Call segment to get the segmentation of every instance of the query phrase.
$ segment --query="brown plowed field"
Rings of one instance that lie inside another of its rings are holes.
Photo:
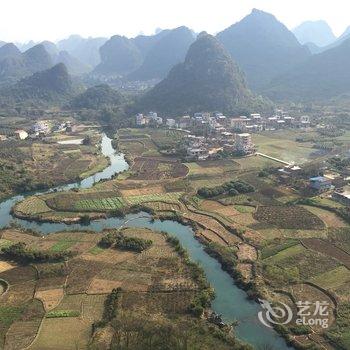
[[[188,172],[188,168],[180,162],[176,160],[172,160],[159,158],[153,158],[140,157],[136,158],[132,167],[133,174],[129,179],[138,180],[159,180],[173,178],[177,178],[186,176]]]
[[[308,239],[303,239],[302,242],[307,248],[311,249],[336,259],[342,263],[349,269],[350,269],[350,255],[348,254],[344,251],[336,247],[330,243],[317,238],[310,238]]]

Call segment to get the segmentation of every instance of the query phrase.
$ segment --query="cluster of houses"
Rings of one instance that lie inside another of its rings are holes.
[[[189,133],[185,138],[186,156],[187,160],[205,160],[209,158],[215,158],[219,152],[226,152],[231,154],[244,155],[249,155],[255,153],[255,146],[252,141],[251,135],[247,133],[237,133],[223,132],[225,133],[206,136],[197,136]]]
[[[256,149],[252,141],[251,133],[266,130],[274,130],[286,127],[299,127],[305,128],[310,126],[310,119],[307,115],[296,118],[288,116],[283,110],[277,110],[274,116],[270,117],[264,117],[257,113],[250,114],[250,116],[228,117],[219,112],[212,113],[206,112],[200,112],[196,113],[192,116],[187,115],[175,118],[160,118],[156,112],[150,112],[146,114],[137,114],[135,120],[136,126],[141,127],[149,126],[158,127],[164,127],[183,130],[189,134],[186,141],[187,150],[187,157],[200,160],[209,158],[215,156],[219,151],[223,151],[243,155],[249,155],[254,153]]]
[[[263,117],[259,114],[255,113],[250,115],[249,117],[245,116],[241,116],[237,118],[231,118],[230,121],[231,126],[234,130],[238,130],[244,132],[256,132],[266,130],[275,130],[287,128],[308,128],[311,124],[310,117],[306,115],[297,118],[289,116],[287,113],[281,110],[277,110],[274,116]]]
[[[255,132],[263,130],[270,130],[283,127],[281,125],[290,125],[307,127],[310,123],[310,118],[306,116],[299,118],[297,122],[282,111],[277,111],[275,117],[263,117],[257,113],[252,114],[248,117],[242,115],[238,118],[228,117],[218,112],[214,113],[204,112],[200,112],[196,113],[192,116],[187,115],[176,118],[164,118],[160,117],[154,112],[150,112],[146,114],[138,114],[135,121],[137,127],[153,126],[158,127],[162,126],[173,129],[179,129],[188,133],[186,140],[186,150],[188,158],[203,160],[214,156],[221,151],[243,155],[249,155],[254,153],[256,149],[252,141],[251,132]]]
[[[218,112],[213,113],[205,112],[200,112],[196,113],[192,116],[187,115],[175,118],[163,118],[158,116],[156,112],[150,112],[146,114],[138,114],[136,117],[136,126],[164,126],[170,128],[176,128],[184,130],[196,130],[196,133],[208,134],[214,132],[225,132],[230,131],[242,133],[258,132],[265,130],[274,130],[286,128],[307,128],[311,126],[310,116],[305,115],[298,117],[292,117],[282,110],[277,110],[273,116],[263,116],[257,113],[253,113],[248,116],[228,117]]]
[[[70,132],[74,131],[74,127],[70,121],[66,121],[61,123],[52,124],[50,121],[44,120],[39,120],[32,125],[29,130],[25,130],[21,129],[15,130],[12,134],[6,135],[0,135],[0,141],[3,141],[9,138],[14,138],[18,140],[34,139],[44,137],[52,133],[63,132]]]
[[[335,176],[332,174],[326,174],[323,176],[314,177],[309,179],[310,187],[320,193],[325,192],[330,193],[330,197],[334,200],[347,206],[350,206],[350,188],[348,184],[350,179],[348,178],[343,178],[339,173]]]
[[[209,132],[215,130],[219,130],[230,129],[235,131],[244,133],[251,132],[257,132],[265,130],[274,130],[286,128],[307,128],[311,126],[310,116],[305,115],[298,117],[292,117],[286,112],[282,110],[277,110],[273,116],[263,116],[257,113],[253,113],[248,116],[228,117],[218,112],[212,113],[206,112],[194,113],[193,117],[188,115],[176,118],[164,118],[160,117],[154,112],[150,112],[145,115],[139,113],[136,117],[136,126],[159,125],[157,126],[163,125],[171,128],[188,129],[195,128],[204,132]]]
[[[307,179],[308,183],[308,187],[318,194],[326,193],[327,197],[332,198],[332,199],[345,205],[350,205],[350,187],[349,185],[350,177],[341,174],[336,172],[327,170],[326,171],[326,167],[322,176],[317,176],[311,177]],[[302,168],[294,164],[288,164],[278,170],[280,176],[279,177],[282,181],[288,178],[303,178],[302,173]]]
[[[224,116],[222,113],[196,113],[192,116],[184,116],[176,118],[164,118],[158,117],[157,113],[151,112],[146,115],[139,114],[136,118],[136,125],[141,126],[153,125],[156,126],[164,126],[173,129],[178,129],[185,132],[183,147],[187,160],[204,160],[217,157],[218,153],[225,152],[232,154],[244,156],[251,155],[256,153],[256,147],[252,140],[252,133],[267,130],[274,130],[286,128],[300,128],[305,129],[310,128],[311,124],[310,117],[305,115],[298,117],[290,117],[287,113],[282,110],[277,110],[273,116],[265,117],[257,113],[250,114],[250,116],[241,116],[237,118]],[[337,201],[350,205],[350,189],[347,191],[343,184],[348,183],[340,176],[335,176],[325,172],[324,176],[318,176],[307,179],[309,188],[320,193],[325,192],[331,195]],[[303,170],[298,165],[286,163],[279,171],[281,177],[298,177]]]

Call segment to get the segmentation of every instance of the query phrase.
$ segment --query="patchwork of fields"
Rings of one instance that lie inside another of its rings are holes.
[[[295,308],[295,300],[327,301],[333,310],[345,315],[350,304],[350,225],[331,209],[340,209],[342,205],[322,196],[314,196],[309,204],[296,204],[305,194],[279,181],[273,170],[281,165],[274,161],[256,156],[233,159],[224,159],[201,162],[182,163],[175,157],[164,156],[164,151],[176,148],[182,137],[176,130],[170,136],[166,130],[124,129],[118,133],[118,146],[130,156],[132,166],[122,177],[99,183],[90,190],[84,190],[50,194],[42,197],[29,197],[14,209],[22,214],[69,220],[96,213],[113,215],[113,211],[123,211],[139,204],[153,210],[156,215],[173,215],[177,220],[179,216],[195,225],[197,236],[209,245],[214,243],[226,265],[241,276],[251,296],[286,302]],[[123,312],[134,306],[141,304],[146,313],[153,309],[166,314],[177,308],[183,312],[188,304],[189,296],[169,293],[168,299],[149,293],[156,286],[164,291],[174,285],[189,286],[192,297],[195,288],[177,260],[177,254],[158,240],[157,249],[151,248],[136,259],[134,253],[103,249],[96,245],[96,236],[73,239],[61,235],[54,239],[40,240],[22,236],[30,245],[55,252],[66,251],[76,251],[80,256],[69,263],[73,271],[65,279],[57,275],[41,282],[42,286],[50,286],[49,292],[40,289],[38,296],[46,300],[44,305],[55,305],[49,318],[45,318],[43,329],[62,327],[57,320],[61,318],[81,320],[98,320],[101,316],[102,296],[119,287],[128,291],[120,297]],[[295,142],[296,133],[281,132],[253,135],[260,152],[288,161],[295,161],[300,164],[312,159],[314,150],[311,144]],[[349,348],[350,323],[339,317],[330,319],[331,327],[327,331],[315,327],[300,336],[301,330],[291,327],[287,329],[291,337],[306,346],[331,340],[344,348]],[[199,195],[198,189],[203,187],[212,188],[225,185],[231,181],[243,181],[252,186],[248,193],[230,193],[226,191],[216,196],[203,198]],[[32,345],[38,349],[49,346],[44,336]],[[6,233],[0,240],[0,246],[8,246],[13,238]],[[85,326],[79,322],[78,331],[79,337],[87,339]],[[147,232],[136,232],[141,236],[148,236]],[[63,286],[66,292],[63,299],[61,293]],[[85,293],[84,298],[77,297],[81,293]],[[123,314],[124,319],[129,320],[128,315]],[[322,210],[316,204],[323,204]],[[21,311],[12,310],[15,315]]]
[[[207,287],[194,277],[194,266],[187,263],[168,242],[165,235],[146,229],[122,229],[123,235],[151,240],[152,246],[141,253],[110,248],[102,248],[98,245],[101,238],[114,231],[110,230],[102,233],[82,232],[64,232],[41,237],[13,229],[0,231],[1,242],[7,241],[10,245],[25,241],[27,249],[40,250],[51,252],[72,252],[74,255],[66,261],[58,262],[33,263],[29,265],[23,265],[12,262],[0,266],[0,279],[5,281],[10,288],[0,296],[0,348],[9,349],[66,349],[87,348],[89,344],[96,342],[96,346],[101,346],[101,342],[111,342],[112,338],[99,336],[112,331],[107,320],[105,327],[101,321],[99,326],[92,325],[106,318],[108,299],[112,289],[120,291],[119,299],[110,307],[117,308],[119,317],[127,311],[129,317],[123,318],[123,322],[130,317],[141,317],[140,310],[148,313],[148,320],[161,316],[165,323],[175,322],[172,327],[188,322],[191,332],[188,339],[190,343],[196,340],[198,335],[205,330],[204,348],[209,349],[217,346],[221,349],[230,349],[232,344],[223,338],[219,340],[209,334],[206,322],[189,316],[188,310],[195,297],[205,291]],[[137,338],[131,337],[130,341],[134,342]],[[144,340],[137,337],[139,342]],[[170,332],[171,337],[176,336]]]

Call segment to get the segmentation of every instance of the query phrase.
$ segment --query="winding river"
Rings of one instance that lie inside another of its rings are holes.
[[[192,260],[198,263],[203,269],[209,282],[215,290],[215,298],[212,303],[212,309],[219,314],[221,314],[224,321],[230,323],[237,320],[239,325],[234,329],[238,338],[252,345],[257,349],[262,348],[267,345],[276,350],[290,350],[283,339],[273,330],[262,325],[258,320],[257,314],[261,309],[258,304],[246,298],[246,293],[234,284],[231,277],[222,269],[219,263],[205,252],[202,245],[194,238],[194,234],[191,228],[173,221],[151,221],[149,215],[145,213],[131,214],[122,219],[116,218],[110,218],[93,221],[88,225],[75,224],[69,225],[58,223],[38,223],[13,218],[10,213],[11,207],[30,193],[16,196],[0,203],[0,228],[7,227],[12,221],[24,228],[30,228],[45,234],[66,230],[82,230],[87,229],[99,232],[106,228],[115,228],[124,226],[133,227],[143,227],[166,232],[178,238],[182,245],[188,252]],[[102,153],[110,158],[110,164],[105,170],[85,179],[81,182],[57,187],[49,191],[57,190],[61,191],[73,188],[89,188],[102,179],[109,179],[115,174],[126,170],[128,166],[123,155],[116,154],[108,137],[104,135],[102,141]]]

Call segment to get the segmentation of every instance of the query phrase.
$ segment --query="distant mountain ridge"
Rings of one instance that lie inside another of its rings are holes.
[[[127,74],[131,72],[137,68],[142,64],[142,57],[140,52],[136,45],[132,41],[125,36],[115,35],[108,40],[100,49],[101,63],[94,69],[94,73],[104,75],[122,75]]]
[[[163,79],[173,66],[183,60],[189,47],[194,42],[194,36],[191,30],[186,27],[180,27],[170,30],[164,30],[152,36],[139,36],[129,39],[129,38],[117,35],[112,37],[100,48],[101,62],[95,69],[93,73],[108,76],[114,75],[124,77],[128,80],[142,80]]]
[[[308,43],[312,43],[320,47],[326,46],[332,43],[337,39],[327,22],[322,20],[318,21],[307,21],[302,23],[298,26],[292,30],[292,31],[298,40],[302,45]]]
[[[78,59],[74,57],[67,51],[60,51],[56,44],[48,41],[45,41],[41,43],[49,54],[54,65],[60,63],[64,63],[67,68],[69,73],[73,75],[81,75],[90,71],[91,69],[89,66],[83,63]]]
[[[340,45],[345,41],[349,39],[350,39],[350,26],[346,28],[346,29],[343,33],[343,34],[338,37],[334,42],[324,47],[323,47],[321,51],[323,52],[336,47]]]
[[[78,35],[71,35],[70,37],[59,41],[56,45],[60,51],[67,51],[70,55],[79,60],[83,64],[88,66],[92,69],[97,66],[100,62],[100,55],[99,50],[102,45],[109,39],[101,37],[91,38],[93,37],[83,38]]]
[[[231,113],[239,113],[256,107],[259,102],[261,107],[267,107],[265,101],[255,98],[247,87],[243,74],[222,45],[212,36],[206,33],[201,33],[190,47],[187,54],[184,62],[179,64],[172,68],[167,77],[146,94],[137,104],[135,109],[139,112],[152,110],[167,115],[178,115],[184,113],[192,113],[198,111],[219,111]]]
[[[71,78],[64,64],[60,63],[49,69],[35,73],[27,78],[24,78],[12,86],[7,88],[0,89],[0,102],[4,104],[14,105],[18,103],[41,104],[52,103],[57,104],[62,100],[69,97],[73,92],[73,86]]]
[[[110,107],[119,105],[126,101],[119,91],[112,89],[109,85],[103,84],[88,88],[88,89],[74,98],[70,103],[70,107],[74,109],[91,109],[98,110],[106,107]]]
[[[161,38],[149,49],[141,66],[135,71],[128,75],[128,79],[135,80],[140,80],[161,79],[165,77],[173,66],[183,61],[190,46],[194,42],[195,38],[193,32],[186,27],[180,27],[173,30],[169,31]]]
[[[270,85],[265,91],[268,96],[275,100],[314,101],[328,100],[342,94],[350,92],[350,38],[340,45],[311,57],[303,63],[295,67],[286,73],[273,80]]]
[[[217,38],[225,47],[245,73],[250,87],[258,91],[275,77],[301,62],[311,55],[309,49],[301,45],[293,34],[280,22],[271,14],[255,9],[250,14],[237,23],[217,34]]]
[[[43,45],[37,45],[22,53],[20,51],[14,44],[10,43],[0,47],[0,84],[10,84],[22,78],[30,75],[36,72],[44,70],[52,67],[53,63],[50,56]]]

